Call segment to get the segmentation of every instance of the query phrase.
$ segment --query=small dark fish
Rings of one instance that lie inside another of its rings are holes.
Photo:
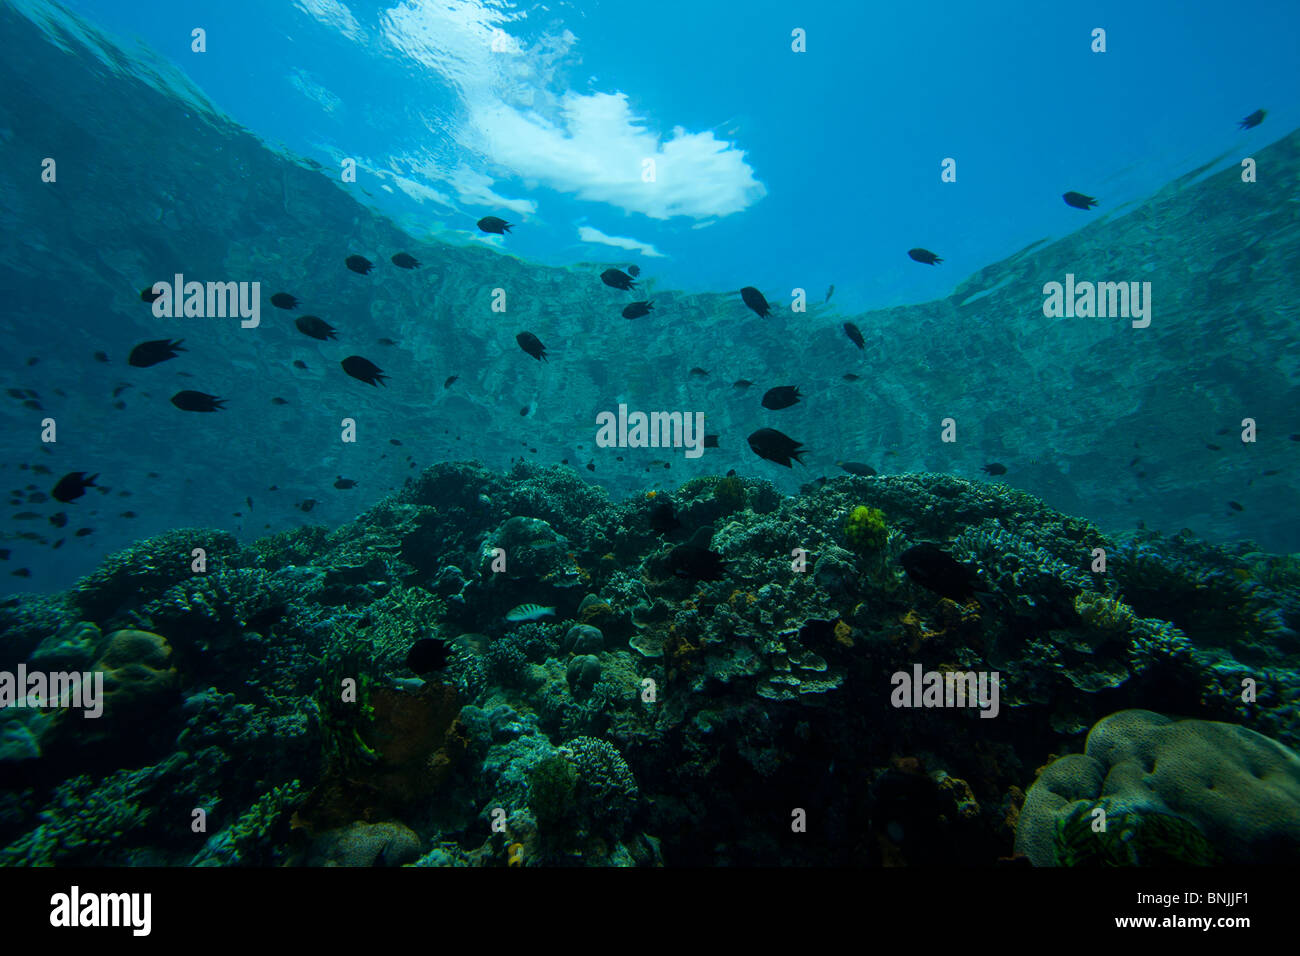
[[[67,503],[84,495],[86,488],[95,487],[94,480],[98,477],[98,473],[86,477],[86,472],[73,472],[64,476],[54,487],[51,494],[58,502]]]
[[[418,675],[444,670],[450,661],[449,648],[444,640],[437,638],[421,638],[413,644],[405,658],[406,666]]]
[[[865,350],[865,340],[859,328],[853,322],[845,322],[843,328],[846,334],[853,343],[861,350]]]
[[[652,311],[653,305],[653,300],[641,301],[631,303],[622,310],[622,316],[627,319],[634,319],[647,315]]]
[[[25,511],[16,514],[12,516],[12,520],[37,520],[41,517],[37,512]]]
[[[128,364],[134,367],[150,367],[170,359],[177,357],[176,352],[188,351],[180,346],[184,339],[174,341],[167,339],[147,341],[139,344],[133,348],[128,358]],[[115,398],[118,393],[114,391]]]
[[[304,512],[310,512],[314,507],[316,503],[316,499],[308,498],[296,504],[297,507]]]
[[[289,404],[288,401],[280,397],[273,397],[271,401],[273,404],[281,406]]]
[[[519,413],[521,417],[525,417],[529,414],[530,406],[525,406],[521,408]]]
[[[1262,473],[1263,476],[1274,476],[1280,474],[1280,470],[1276,469],[1271,469],[1263,472]]]
[[[1002,475],[1007,473],[1007,468],[1002,464],[994,462],[987,464],[982,467],[982,470],[991,476],[995,476]]]
[[[137,517],[137,514],[133,511],[128,510],[120,513],[119,517],[129,519],[133,519]]]
[[[855,382],[860,380],[860,376],[853,373],[847,373],[842,376],[843,380],[851,382]]]
[[[48,500],[48,498],[44,493],[37,491],[33,491],[27,496],[28,504],[42,503]]]
[[[709,373],[705,370],[699,367],[695,367],[690,370],[689,375],[693,377],[708,377]]]
[[[1228,428],[1222,428],[1216,431],[1216,435],[1220,436],[1229,434],[1232,430]]]
[[[108,355],[102,351],[96,351],[93,356],[96,361],[103,363],[108,363],[109,361]]]
[[[291,309],[296,308],[300,300],[288,293],[280,292],[271,296],[270,302],[275,306],[282,309]]]
[[[748,443],[752,450],[760,457],[792,469],[792,460],[803,464],[801,456],[807,453],[802,444],[774,429],[762,428],[748,436]]]
[[[1140,461],[1140,457],[1136,456],[1128,463],[1128,467],[1134,467]]]
[[[301,360],[294,360],[293,365],[296,368],[305,370],[309,367]]]
[[[94,529],[89,527],[84,527],[79,529],[75,533],[75,537],[84,537],[94,533]]]
[[[834,284],[830,284],[825,294],[824,300],[824,304],[828,303],[833,294],[835,290]]]
[[[31,469],[34,473],[41,474],[51,474],[52,472],[48,467],[41,464],[31,465]]]
[[[1261,124],[1266,114],[1265,110],[1259,109],[1249,115],[1239,122],[1239,129],[1248,129],[1256,127]]]
[[[395,346],[398,344],[396,341],[386,337],[383,337],[376,340],[378,344],[385,346]]]
[[[452,375],[447,378],[444,383],[444,389],[448,388],[458,380],[459,376],[457,375]]]
[[[633,264],[628,266],[627,273],[634,278],[639,276],[641,271],[637,265]]]
[[[965,602],[973,596],[979,580],[977,572],[970,567],[958,562],[936,544],[925,542],[909,548],[900,555],[900,562],[909,578],[929,590],[955,601]]]
[[[908,256],[915,261],[920,263],[933,265],[941,263],[944,260],[940,258],[934,253],[922,248],[915,248],[908,251]]]
[[[29,399],[22,402],[23,407],[33,410],[43,410],[43,406],[37,401]]]
[[[365,275],[369,273],[373,267],[373,263],[364,257],[357,255],[352,255],[345,260],[345,264],[349,270],[353,271],[359,274]]]
[[[148,286],[140,291],[140,298],[143,302],[152,303],[161,297],[161,293],[155,293],[152,286]]]
[[[625,291],[630,291],[635,289],[635,282],[633,277],[617,269],[611,268],[601,273],[600,277],[603,283],[613,288]]]
[[[877,471],[872,467],[866,464],[854,462],[839,461],[835,464],[843,470],[851,474],[870,477],[877,475]]]
[[[1090,209],[1097,205],[1097,199],[1081,193],[1071,191],[1066,193],[1062,197],[1066,204],[1072,207],[1085,210]]]
[[[66,513],[60,512],[52,515],[47,519],[52,526],[59,528],[66,526],[68,519]]]
[[[733,383],[733,388],[744,390],[755,384],[754,382],[748,380],[740,379]]]
[[[23,567],[10,572],[12,576],[27,578],[31,578],[31,573],[30,569]]]
[[[132,496],[132,492],[124,490],[117,493],[119,497],[128,497]]]
[[[719,447],[718,442],[720,435],[716,434],[706,434],[704,437],[703,448],[715,448]]]
[[[9,560],[11,553],[11,549],[0,549],[0,560]]]
[[[135,387],[129,383],[118,384],[113,390],[112,395],[115,399],[124,391],[133,387]]]
[[[171,403],[179,409],[192,412],[213,412],[223,409],[225,400],[220,399],[215,396],[192,390],[181,390],[171,397]]]
[[[30,356],[26,361],[26,366],[30,367],[34,366],[40,362],[40,358],[36,356]]]
[[[12,398],[19,400],[26,398],[26,393],[23,389],[11,388],[6,390],[6,393]]]
[[[113,403],[113,407],[118,410],[124,410],[126,407],[126,403],[120,400]]]
[[[594,472],[596,470],[594,462],[589,462],[585,467],[590,471]]]
[[[1222,450],[1221,446],[1207,442],[1205,444],[1207,449],[1218,452]]]
[[[538,360],[546,360],[546,352],[544,347],[538,338],[530,332],[524,331],[516,335],[516,340],[522,350],[531,356]]]
[[[246,496],[246,505],[251,511],[253,507],[253,504],[251,500],[251,496]]]
[[[398,267],[406,269],[414,269],[420,265],[419,261],[405,252],[399,252],[391,257],[391,262]]]
[[[1243,506],[1239,503],[1235,501],[1228,501],[1228,505],[1232,510],[1240,512],[1244,510]]]
[[[402,446],[402,442],[399,440],[394,438],[389,440],[390,444],[396,446]]]
[[[304,334],[315,339],[323,341],[336,338],[336,328],[327,323],[318,317],[311,315],[303,315],[295,320],[295,327]]]
[[[346,479],[339,475],[333,485],[337,489],[344,490],[354,488],[357,484],[356,480]]]
[[[754,287],[743,287],[740,291],[744,304],[760,316],[766,318],[770,313],[771,307],[760,291]]]
[[[668,558],[668,565],[674,576],[699,581],[714,581],[722,579],[726,571],[725,565],[721,555],[706,548],[688,544],[684,544],[671,549]]]
[[[52,546],[52,550],[56,550],[62,547],[66,539],[61,538],[54,542]]]
[[[373,386],[385,384],[386,375],[382,373],[381,369],[363,357],[353,355],[346,358],[340,363],[343,369],[348,375]]]
[[[1290,441],[1300,441],[1300,434],[1292,434],[1288,436]]]
[[[499,217],[489,216],[480,219],[477,223],[478,228],[485,233],[489,233],[503,235],[511,230],[511,225]]]
[[[803,396],[799,391],[797,386],[783,386],[770,389],[764,395],[761,403],[763,407],[772,410],[780,410],[796,405]]]

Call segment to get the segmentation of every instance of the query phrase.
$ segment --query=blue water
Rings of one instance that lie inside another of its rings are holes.
[[[60,160],[65,193],[39,195],[13,172],[15,206],[7,218],[8,381],[68,413],[52,479],[69,470],[99,471],[122,507],[74,510],[62,551],[11,535],[34,527],[10,521],[12,559],[35,573],[3,587],[64,588],[110,550],[176,526],[226,527],[245,539],[309,520],[340,524],[431,461],[473,457],[502,468],[517,454],[569,465],[619,494],[731,469],[772,479],[787,492],[851,459],[891,472],[926,469],[980,477],[984,463],[1012,458],[1011,483],[1111,527],[1191,528],[1216,540],[1252,537],[1274,551],[1296,550],[1300,535],[1265,510],[1295,497],[1284,413],[1269,407],[1268,444],[1234,463],[1186,458],[1271,401],[1286,409],[1295,378],[1266,349],[1236,365],[1195,348],[1204,365],[1178,376],[1179,395],[1132,392],[1155,378],[1102,340],[1049,342],[992,406],[981,398],[1009,340],[1039,341],[1040,286],[1065,274],[1138,281],[1157,268],[1159,300],[1182,318],[1237,311],[1194,276],[1216,267],[1189,252],[1100,274],[1086,257],[1021,276],[979,272],[1026,248],[1123,219],[1183,175],[1220,176],[1300,126],[1294,3],[1263,4],[1242,17],[1209,3],[868,5],[698,4],[349,3],[21,3],[12,5],[67,51],[33,50],[33,80],[50,85],[68,55],[103,80],[78,92]],[[182,270],[199,280],[261,280],[264,300],[285,289],[346,334],[325,348],[285,327],[290,316],[262,302],[268,325],[257,334],[152,317],[135,297],[142,286]],[[705,411],[720,451],[670,472],[594,448],[594,415],[620,405]],[[32,415],[11,402],[2,442],[9,488],[24,489],[38,449]],[[812,450],[807,472],[788,472],[753,457],[743,438],[760,425],[783,427]],[[629,300],[593,280],[603,268],[638,263],[659,312],[633,326],[616,314]],[[35,164],[58,135],[17,96],[6,101],[6,143]],[[486,308],[497,277],[484,249],[533,270],[505,320]],[[946,299],[999,293],[954,326],[878,310]],[[185,338],[189,354],[143,373],[122,367],[132,345],[158,336]],[[367,356],[391,375],[383,395],[354,387],[336,368],[346,354]],[[748,329],[735,290],[756,284],[790,321]],[[224,396],[228,412],[195,420],[165,402],[176,387]],[[762,388],[799,383],[810,399],[774,420],[756,412]],[[1158,446],[1162,462],[1137,490],[1115,485],[1114,470]],[[530,327],[552,348],[550,365],[521,362],[512,337]],[[1265,174],[1241,216],[1283,208],[1287,193]],[[373,444],[339,447],[336,422],[362,408]],[[1194,235],[1194,222],[1165,220],[1119,248],[1139,257],[1152,236]],[[961,394],[963,458],[934,439]],[[1282,287],[1265,272],[1245,306],[1270,313]],[[378,263],[369,287],[341,267],[350,252]],[[864,328],[870,351],[859,357],[838,329],[850,317]],[[514,222],[510,236],[486,235],[474,226],[486,214]],[[421,272],[400,272],[386,260],[404,248],[426,262]],[[1189,337],[1152,352],[1173,375]],[[1100,197],[1092,212],[1065,205],[1066,189]],[[929,268],[907,258],[909,248],[935,249],[944,262]],[[728,386],[739,377],[759,381],[745,404]],[[1266,122],[1243,132],[1237,121],[1264,106]],[[1071,364],[1089,351],[1106,368],[1095,373]],[[795,290],[805,290],[809,313],[786,312]],[[340,474],[359,483],[348,495],[331,488]],[[356,161],[357,182],[340,181],[343,161]],[[191,50],[194,28],[206,30],[206,52]],[[1091,51],[1096,27],[1106,29],[1106,52]],[[806,31],[806,52],[791,51],[794,29]],[[1078,406],[1063,406],[1060,388],[1077,388]],[[940,180],[944,160],[955,160],[956,182]],[[655,182],[642,181],[644,159],[656,161]],[[1116,403],[1099,409],[1086,383]],[[1164,401],[1190,415],[1170,423]]]

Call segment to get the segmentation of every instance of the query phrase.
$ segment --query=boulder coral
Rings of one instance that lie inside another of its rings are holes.
[[[1107,799],[1112,812],[1141,815],[1162,814],[1181,818],[1197,828],[1227,863],[1300,863],[1300,756],[1282,744],[1246,728],[1219,722],[1189,719],[1179,720],[1139,709],[1115,713],[1098,722],[1088,734],[1084,753],[1064,756],[1048,766],[1030,790],[1018,822],[1016,849],[1040,867],[1057,863],[1054,847],[1057,828],[1077,811],[1079,803]]]

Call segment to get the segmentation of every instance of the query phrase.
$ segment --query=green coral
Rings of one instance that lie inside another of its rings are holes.
[[[845,533],[850,547],[860,555],[870,554],[878,551],[886,545],[888,538],[888,530],[882,510],[864,505],[859,505],[852,510],[845,524]]]
[[[303,792],[299,781],[293,780],[265,793],[231,825],[212,837],[192,860],[190,865],[199,866],[265,865],[276,863],[272,834],[284,815],[302,801]]]
[[[1128,811],[1103,798],[1093,803],[1079,802],[1068,815],[1056,821],[1053,845],[1054,864],[1059,866],[1078,867],[1162,866],[1215,866],[1223,861],[1197,825],[1182,817],[1169,813]],[[1105,811],[1105,829],[1093,829],[1094,811],[1099,807]]]
[[[137,770],[121,770],[98,782],[85,774],[66,780],[56,787],[49,802],[39,813],[40,824],[0,852],[0,866],[102,865],[120,861],[124,842],[140,842],[136,833],[149,825],[159,804],[165,781],[183,767],[186,754],[174,753],[161,764]]]
[[[544,835],[560,839],[571,830],[576,806],[575,795],[577,775],[569,761],[562,754],[555,754],[544,759],[534,766],[528,776],[528,802]]]

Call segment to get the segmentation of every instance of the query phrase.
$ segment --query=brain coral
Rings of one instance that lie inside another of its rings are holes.
[[[1128,812],[1173,814],[1196,825],[1227,863],[1300,863],[1300,756],[1270,738],[1238,725],[1190,719],[1177,720],[1147,711],[1127,709],[1102,719],[1090,730],[1083,755],[1068,755],[1049,765],[1029,791],[1018,823],[1016,849],[1037,865],[1052,865],[1055,828],[1082,801],[1094,801],[1103,796]]]

